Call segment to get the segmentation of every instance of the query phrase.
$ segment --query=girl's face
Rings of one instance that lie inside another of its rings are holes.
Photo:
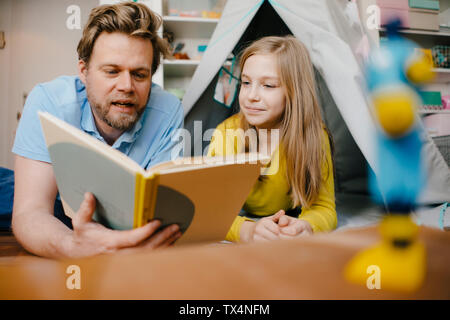
[[[243,68],[241,76],[242,82],[239,97],[240,108],[249,124],[253,125],[257,128],[266,129],[273,129],[279,126],[285,107],[286,102],[284,86],[282,87],[278,71],[276,57],[272,54],[256,54],[249,57],[246,61]]]

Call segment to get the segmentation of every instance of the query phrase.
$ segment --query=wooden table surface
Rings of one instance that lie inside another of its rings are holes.
[[[383,290],[383,281],[381,275],[381,289],[370,290],[364,286],[348,283],[343,276],[344,267],[355,254],[362,249],[375,244],[380,240],[376,227],[361,228],[316,235],[295,240],[241,245],[228,244],[180,246],[162,250],[150,251],[136,250],[126,254],[106,255],[77,260],[51,260],[28,255],[11,235],[0,235],[0,299],[208,299],[376,299],[450,299],[450,233],[421,226],[419,236],[427,248],[427,270],[425,282],[419,290],[413,293],[406,293]],[[81,290],[68,290],[65,283],[70,275],[66,271],[70,265],[79,265],[81,273]]]

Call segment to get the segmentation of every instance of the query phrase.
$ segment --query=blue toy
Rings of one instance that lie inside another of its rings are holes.
[[[367,65],[366,73],[368,92],[373,103],[372,110],[378,129],[374,143],[376,150],[377,177],[370,175],[370,189],[375,201],[386,208],[387,215],[380,226],[382,243],[360,253],[350,262],[345,271],[346,278],[353,282],[366,284],[368,268],[375,266],[380,270],[382,287],[386,289],[405,291],[416,291],[423,282],[425,275],[425,249],[422,243],[416,240],[418,228],[410,218],[411,211],[416,207],[419,194],[426,181],[423,162],[421,155],[422,144],[421,137],[421,128],[418,124],[417,110],[421,102],[418,92],[419,86],[433,79],[432,63],[416,44],[401,37],[397,31],[400,22],[396,21],[388,25],[388,38],[371,56]]]

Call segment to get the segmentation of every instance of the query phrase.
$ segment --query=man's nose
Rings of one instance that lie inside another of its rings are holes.
[[[122,72],[119,77],[116,86],[118,90],[122,91],[129,92],[133,90],[133,84],[131,74],[128,72]]]

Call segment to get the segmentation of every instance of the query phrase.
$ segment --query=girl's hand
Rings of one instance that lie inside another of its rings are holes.
[[[298,236],[308,235],[312,235],[313,231],[311,226],[309,222],[296,218],[285,215],[282,215],[279,220],[278,225],[280,229],[280,233],[279,237],[282,239],[290,239],[294,238]]]
[[[241,242],[263,241],[278,240],[280,235],[280,229],[278,223],[280,218],[286,214],[282,209],[275,214],[261,219],[256,222],[246,221],[242,224],[240,234]]]

